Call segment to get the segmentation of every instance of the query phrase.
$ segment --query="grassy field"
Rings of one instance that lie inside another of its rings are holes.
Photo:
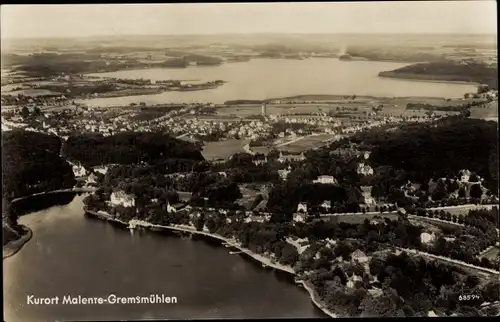
[[[27,96],[31,96],[34,97],[39,96],[58,95],[62,95],[62,93],[50,91],[51,90],[41,89],[24,89],[26,90],[21,90],[8,92],[9,95],[11,95],[15,96],[19,94]]]
[[[500,251],[500,247],[496,246],[494,247],[482,255],[481,258],[486,258],[490,260],[495,260],[499,255]]]
[[[470,109],[471,113],[471,118],[479,119],[496,120],[498,121],[498,101],[495,101],[488,104],[487,107],[483,108],[478,107],[474,107]]]
[[[395,214],[379,214],[375,215],[371,214],[363,214],[343,215],[339,216],[331,217],[330,216],[331,220],[338,220],[338,222],[344,222],[352,224],[361,224],[363,223],[365,219],[372,220],[376,216],[380,216],[383,221],[386,217],[387,218],[391,220],[397,220],[398,216],[398,215],[394,213]]]
[[[290,144],[284,145],[277,148],[280,151],[286,151],[298,153],[306,151],[315,148],[320,147],[326,144],[325,141],[330,140],[335,136],[331,134],[321,134],[323,135],[312,136],[308,136],[304,138]]]
[[[232,139],[234,140],[229,140],[214,142],[207,142],[203,148],[202,153],[206,160],[211,160],[219,158],[226,159],[232,155],[236,153],[245,152],[244,146],[249,143],[249,140],[240,140]]]

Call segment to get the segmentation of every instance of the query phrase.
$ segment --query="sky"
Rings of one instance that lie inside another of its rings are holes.
[[[1,38],[32,38],[77,37],[119,35],[215,34],[222,33],[437,33],[496,34],[496,0],[465,0],[460,1],[396,1],[298,3],[235,3],[229,4],[217,3],[173,4],[82,4],[60,5],[2,5],[0,9]]]

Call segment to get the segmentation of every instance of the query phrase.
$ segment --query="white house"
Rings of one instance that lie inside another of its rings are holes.
[[[106,166],[96,166],[95,168],[94,166],[94,171],[98,172],[104,175],[107,173],[108,169],[108,167]]]
[[[305,213],[307,212],[307,204],[303,202],[302,202],[298,204],[297,208],[297,212],[301,212],[301,211]]]
[[[293,221],[296,222],[305,222],[305,215],[303,214],[294,214],[293,217]]]
[[[359,163],[358,165],[357,172],[358,174],[365,175],[373,175],[374,173],[373,168],[370,166],[363,163]]]
[[[123,191],[116,191],[118,192],[113,192],[110,197],[110,203],[115,206],[121,205],[125,207],[131,207],[135,206],[135,199],[133,195],[128,194]]]
[[[315,183],[326,184],[335,184],[337,183],[336,179],[332,176],[326,175],[320,175],[322,176],[318,176],[316,180],[312,181]]]
[[[331,201],[329,200],[324,200],[322,204],[321,203],[320,207],[323,208],[328,211],[329,209],[330,211],[331,205]]]
[[[362,193],[363,198],[364,196],[364,203],[367,205],[375,205],[376,203],[375,199],[373,198],[371,194],[372,186],[363,186],[361,187]]]
[[[361,277],[356,275],[355,273],[351,278],[350,277],[346,285],[349,288],[354,288],[355,284],[355,282],[360,281],[362,281],[362,279]]]
[[[465,169],[466,170],[461,170],[460,173],[460,181],[463,182],[469,182],[469,179],[471,175],[471,173],[470,171]]]
[[[92,173],[87,177],[86,183],[89,184],[93,184],[97,183],[97,179],[98,179],[96,175]]]
[[[175,212],[177,211],[175,207],[171,206],[169,202],[167,202],[167,211],[168,213]]]
[[[351,256],[352,260],[357,261],[360,263],[365,263],[369,261],[369,257],[368,257],[360,250],[358,249],[351,253]]]
[[[72,169],[75,177],[82,177],[86,175],[86,171],[84,167],[80,165],[73,165]]]
[[[425,232],[423,233],[421,233],[420,238],[422,243],[428,243],[432,242],[435,238],[435,237],[434,233],[430,234]]]
[[[278,173],[281,179],[285,181],[286,181],[288,176],[291,171],[291,167],[290,166],[286,169],[284,169],[278,170]]]

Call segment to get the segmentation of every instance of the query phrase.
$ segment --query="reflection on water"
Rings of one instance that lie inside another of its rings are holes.
[[[28,214],[20,217],[19,222],[33,230],[33,238],[15,255],[4,260],[4,304],[6,321],[100,320],[144,319],[229,318],[301,317],[325,317],[312,303],[306,292],[290,282],[288,276],[274,273],[237,255],[229,255],[229,249],[201,238],[183,239],[172,233],[160,232],[135,231],[133,235],[126,229],[118,228],[99,220],[91,220],[83,213],[83,196],[77,196],[71,203]],[[96,305],[27,305],[27,295],[47,297],[70,295],[75,296],[106,296],[111,293],[123,296],[143,296],[154,293],[178,297],[178,304]]]
[[[14,202],[11,206],[11,211],[18,216],[21,216],[30,213],[39,211],[55,206],[62,206],[70,204],[77,194],[72,192],[66,192],[62,193],[57,193],[44,195],[40,195],[27,198],[17,202]]]

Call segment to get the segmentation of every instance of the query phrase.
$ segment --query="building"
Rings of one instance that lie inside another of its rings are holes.
[[[80,165],[73,165],[72,169],[75,177],[84,177],[86,175],[86,171],[84,167]]]
[[[360,263],[365,263],[369,261],[368,255],[367,257],[361,250],[357,249],[351,255],[352,260],[357,261]]]
[[[175,212],[178,210],[175,207],[171,206],[169,202],[168,201],[166,206],[167,208],[167,212],[170,213]]]
[[[331,209],[331,201],[329,200],[324,200],[322,204],[321,203],[320,207],[327,211]]]
[[[314,183],[327,184],[335,184],[337,183],[336,179],[332,176],[326,175],[321,175],[320,177],[319,175],[317,179],[313,181]]]
[[[131,207],[135,206],[135,199],[133,195],[128,194],[123,191],[116,191],[118,192],[113,192],[110,197],[110,203],[114,206],[116,206],[120,205],[124,207]]]
[[[469,182],[469,179],[471,175],[471,172],[468,170],[461,170],[460,173],[460,181],[463,182]]]
[[[376,203],[375,199],[373,198],[371,193],[372,187],[373,186],[362,186],[361,185],[362,195],[364,199],[364,204],[369,205],[367,206],[375,205]]]
[[[104,175],[107,173],[108,169],[108,167],[106,166],[96,166],[95,168],[94,166],[94,171],[98,172]]]
[[[297,208],[297,212],[301,212],[306,213],[307,211],[307,204],[303,202],[302,202],[298,204]]]
[[[306,217],[305,214],[294,214],[293,217],[293,221],[296,222],[305,222]]]
[[[305,156],[303,152],[299,154],[284,154],[281,152],[280,151],[279,157],[277,161],[281,163],[283,163],[287,161],[301,161],[305,160]]]
[[[363,163],[359,163],[358,165],[357,172],[359,174],[367,176],[368,175],[373,175],[374,173],[374,172],[372,167]]]
[[[261,112],[262,116],[266,116],[267,114],[267,107],[266,103],[263,103],[261,109],[262,109]]]
[[[292,169],[291,170],[291,166],[287,166],[289,167],[286,169],[282,169],[278,170],[278,173],[281,179],[285,181],[286,181],[288,176]]]
[[[362,281],[362,279],[361,277],[356,275],[355,273],[351,278],[350,277],[346,285],[349,288],[353,288],[355,287],[355,283],[358,281]]]

